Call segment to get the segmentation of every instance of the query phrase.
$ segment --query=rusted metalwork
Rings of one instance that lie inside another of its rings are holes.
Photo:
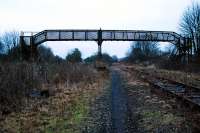
[[[23,40],[20,41],[25,45],[30,46],[36,46],[44,42],[49,41],[96,41],[98,44],[99,50],[99,54],[101,54],[101,45],[103,41],[150,41],[165,42],[169,42],[177,46],[177,48],[179,55],[183,55],[185,56],[190,53],[191,50],[189,48],[191,40],[192,39],[188,38],[181,36],[181,35],[174,32],[168,31],[149,31],[129,30],[103,30],[99,29],[101,30],[45,30],[33,35],[29,36],[23,36],[19,37]]]

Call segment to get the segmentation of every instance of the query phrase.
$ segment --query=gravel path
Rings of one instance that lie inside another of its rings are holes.
[[[92,108],[90,112],[90,118],[91,118],[88,124],[85,125],[89,125],[83,133],[132,133],[131,128],[129,128],[133,125],[131,125],[132,121],[130,115],[131,117],[131,113],[129,108],[128,107],[128,100],[127,89],[125,88],[124,81],[121,77],[120,73],[118,70],[112,69],[110,73],[110,79],[111,77],[110,83],[110,87],[106,88],[102,94],[100,96],[95,98],[95,102],[91,106]]]
[[[112,132],[115,133],[128,133],[128,128],[127,124],[128,118],[127,114],[128,114],[127,97],[127,95],[125,89],[124,89],[122,84],[122,80],[119,74],[116,70],[113,70],[111,74],[111,80],[112,98],[112,107],[111,111],[112,125]]]

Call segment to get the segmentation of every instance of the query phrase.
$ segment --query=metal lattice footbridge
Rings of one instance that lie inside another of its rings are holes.
[[[174,32],[166,31],[150,31],[130,30],[103,30],[99,29],[101,30],[45,30],[33,35],[27,36],[25,36],[22,32],[20,38],[20,42],[22,47],[28,46],[33,49],[31,51],[33,55],[35,47],[36,49],[38,45],[47,41],[96,41],[99,47],[99,53],[101,53],[101,45],[103,41],[148,41],[165,42],[169,42],[177,46],[179,54],[185,53],[183,54],[185,54],[190,52],[189,47],[191,47],[192,40],[189,38],[184,37]]]

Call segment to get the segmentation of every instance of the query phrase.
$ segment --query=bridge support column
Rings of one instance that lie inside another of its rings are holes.
[[[99,42],[98,40],[98,58],[102,58],[102,42]]]
[[[30,42],[31,54],[31,61],[34,61],[32,62],[36,61],[38,55],[37,46],[38,45],[35,45],[33,41],[33,37],[31,35],[31,42],[30,40],[31,44]]]
[[[23,52],[24,47],[23,43],[23,39],[24,33],[22,32],[21,31],[19,43],[20,45],[20,60],[21,62],[24,58],[23,55],[24,57]]]
[[[26,61],[30,60],[31,56],[31,48],[30,44],[26,44],[24,40],[24,32],[21,32],[20,35],[20,61],[26,60]],[[31,44],[31,39],[30,42]]]
[[[101,59],[102,57],[102,46],[101,48],[102,44],[102,41],[103,43],[102,38],[102,31],[101,28],[98,32],[98,43],[97,41],[98,45],[98,58]]]

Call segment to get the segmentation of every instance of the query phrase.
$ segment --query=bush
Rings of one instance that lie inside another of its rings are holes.
[[[114,63],[112,62],[117,62],[118,60],[116,56],[111,57],[109,54],[105,53],[103,53],[101,57],[101,60],[109,64]],[[98,59],[98,55],[96,54],[94,55],[93,55],[89,57],[84,60],[86,63],[93,63]]]
[[[78,62],[82,62],[82,57],[80,56],[82,56],[80,51],[79,51],[76,47],[73,51],[66,56],[66,60],[69,62],[74,63]]]
[[[18,111],[22,108],[25,103],[25,98],[31,89],[32,89],[38,85],[38,80],[40,79],[33,79],[32,70],[33,72],[32,67],[30,64],[22,63],[5,63],[0,65],[0,93],[0,105],[1,103],[0,110],[4,113],[14,111]]]
[[[41,46],[38,47],[38,55],[39,61],[46,62],[53,62],[55,59],[55,57],[51,49],[47,47],[41,45]]]

